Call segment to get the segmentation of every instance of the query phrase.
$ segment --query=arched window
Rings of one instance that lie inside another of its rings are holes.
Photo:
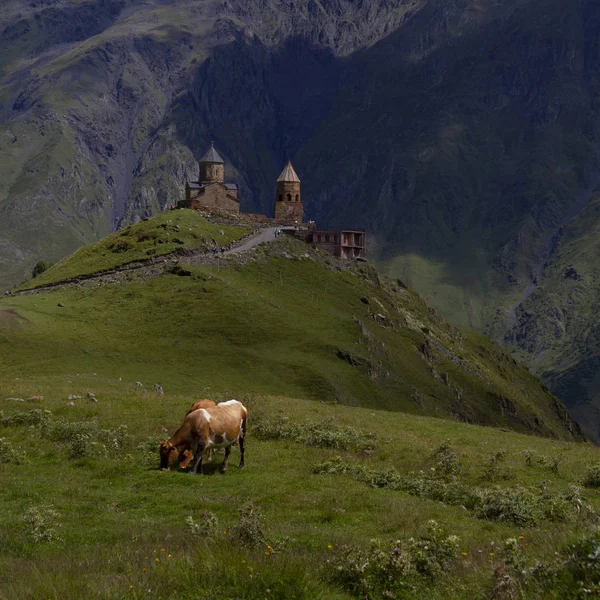
[[[292,195],[288,193],[287,195],[287,199],[290,203],[292,200]]]
[[[325,242],[329,242],[329,234],[325,234]]]
[[[280,202],[283,201],[283,196],[281,193],[279,196],[279,200]]]
[[[298,202],[299,200],[299,194],[297,194],[295,198],[295,201]]]

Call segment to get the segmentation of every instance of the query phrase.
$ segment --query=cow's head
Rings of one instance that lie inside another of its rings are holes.
[[[174,445],[169,442],[164,442],[164,441],[160,443],[160,466],[161,470],[168,470],[177,455],[177,450]]]

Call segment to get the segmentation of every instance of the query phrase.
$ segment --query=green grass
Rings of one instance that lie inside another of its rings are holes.
[[[536,581],[518,575],[542,561],[568,560],[568,543],[591,532],[600,504],[594,488],[578,489],[600,457],[596,447],[574,441],[564,409],[527,370],[487,337],[450,326],[415,293],[380,277],[370,265],[339,261],[296,240],[282,239],[216,266],[192,266],[154,277],[133,270],[117,285],[92,280],[0,299],[0,590],[0,598],[229,599],[472,598],[489,599],[498,580],[497,569],[506,569],[527,594]],[[217,473],[222,454],[200,476],[158,471],[158,442],[174,433],[190,405],[199,398],[225,399],[240,398],[251,411],[245,470],[236,469],[237,450],[225,475]],[[196,219],[202,235],[190,242],[209,245],[208,224],[192,212],[177,210],[110,237],[45,272],[53,281],[101,267],[103,250],[123,239],[132,243],[130,258],[144,251],[154,230],[174,234],[173,218]],[[503,547],[506,539],[515,537],[524,567],[517,572]],[[315,473],[321,464],[346,465],[345,474]],[[263,521],[240,520],[240,511],[251,504]],[[197,534],[209,517],[219,524],[212,533]],[[562,600],[574,588],[562,570]],[[549,598],[542,584],[528,598]],[[442,532],[433,540],[430,520],[435,520]],[[164,397],[153,390],[155,382],[164,387]],[[35,396],[43,400],[14,402]]]
[[[418,581],[418,592],[434,598],[486,598],[492,585],[494,569],[503,562],[500,546],[507,537],[524,536],[523,550],[528,561],[550,559],[572,536],[590,529],[589,512],[573,513],[563,522],[525,527],[479,519],[459,507],[433,502],[398,491],[371,488],[349,477],[312,474],[314,464],[338,456],[376,470],[392,467],[403,475],[432,466],[434,449],[446,440],[459,455],[462,469],[458,479],[466,485],[478,485],[487,460],[496,450],[505,450],[512,477],[501,486],[547,487],[559,493],[583,478],[587,465],[599,460],[598,450],[590,445],[554,441],[431,418],[325,404],[293,398],[255,396],[245,399],[253,422],[284,417],[297,424],[330,422],[337,427],[352,427],[377,434],[376,453],[359,459],[353,452],[308,446],[288,440],[259,441],[251,433],[247,445],[247,469],[238,471],[235,450],[230,470],[222,477],[211,464],[201,478],[174,471],[165,473],[158,471],[158,453],[147,450],[175,429],[196,395],[159,395],[96,376],[78,377],[72,385],[58,379],[41,386],[32,379],[6,380],[2,388],[24,396],[34,388],[46,396],[38,407],[51,410],[54,419],[89,423],[96,420],[103,429],[125,424],[131,437],[119,456],[103,456],[93,449],[88,457],[69,459],[69,443],[43,438],[34,427],[22,426],[0,427],[0,435],[20,450],[23,465],[0,464],[0,480],[5,491],[0,500],[0,598],[264,598],[268,588],[279,598],[349,598],[354,596],[331,581],[328,565],[346,544],[367,548],[373,537],[385,541],[425,535],[428,521],[433,518],[450,534],[459,535],[459,548],[446,574],[431,581]],[[238,518],[238,509],[251,501],[264,516],[265,543],[256,549],[243,549],[230,534]],[[30,507],[50,507],[57,511],[54,541],[33,543],[22,520]],[[192,537],[185,521],[190,515],[197,521],[206,510],[215,514],[220,525],[214,541]],[[557,474],[537,462],[527,467],[524,452],[529,450],[540,456],[560,456],[562,460]],[[98,404],[78,399],[74,408],[65,408],[65,390],[97,390]],[[34,407],[1,402],[5,417]],[[592,490],[584,492],[585,502],[598,509],[597,495]]]
[[[148,260],[154,257],[170,254],[179,250],[203,250],[228,244],[248,234],[249,230],[245,228],[212,224],[202,217],[195,211],[185,209],[165,212],[150,220],[139,222],[104,238],[95,244],[83,247],[37,277],[24,283],[20,289],[28,289],[43,285],[67,280],[80,275],[88,275],[112,269],[132,262]]]
[[[186,267],[189,277],[168,274],[147,280],[136,278],[135,272],[123,284],[98,286],[95,282],[1,300],[0,307],[12,310],[11,327],[0,328],[0,345],[11,350],[0,354],[0,372],[21,376],[49,377],[95,372],[107,377],[161,384],[173,392],[277,394],[454,418],[569,438],[564,411],[527,370],[485,337],[453,328],[428,308],[416,294],[379,279],[370,267],[351,267],[315,252],[307,259],[305,244],[283,240],[259,251],[243,266],[234,257],[226,267]],[[39,276],[51,281],[88,269],[90,258],[104,260],[98,249],[119,241],[119,234],[74,256]],[[171,212],[143,225],[167,219]],[[127,240],[138,235],[132,227]]]

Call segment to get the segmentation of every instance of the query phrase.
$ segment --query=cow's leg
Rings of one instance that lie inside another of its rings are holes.
[[[247,412],[242,417],[240,431],[238,438],[241,456],[239,466],[240,469],[244,469],[245,440],[247,429]]]
[[[242,433],[239,438],[239,445],[241,456],[239,466],[240,470],[244,468],[244,461],[245,441],[245,437]]]
[[[202,458],[204,450],[204,444],[200,443],[196,448],[192,465],[192,469],[190,470],[190,474],[197,474],[198,467],[200,470],[200,474],[202,474]]]
[[[229,458],[231,451],[231,446],[228,446],[225,451],[225,457],[220,469],[221,473],[225,473],[226,469],[227,471]]]

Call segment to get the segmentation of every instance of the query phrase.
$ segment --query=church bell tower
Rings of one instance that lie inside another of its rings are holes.
[[[274,211],[275,220],[285,222],[291,224],[301,224],[303,220],[303,209],[300,190],[300,181],[290,161],[289,161],[277,180],[276,197]]]

